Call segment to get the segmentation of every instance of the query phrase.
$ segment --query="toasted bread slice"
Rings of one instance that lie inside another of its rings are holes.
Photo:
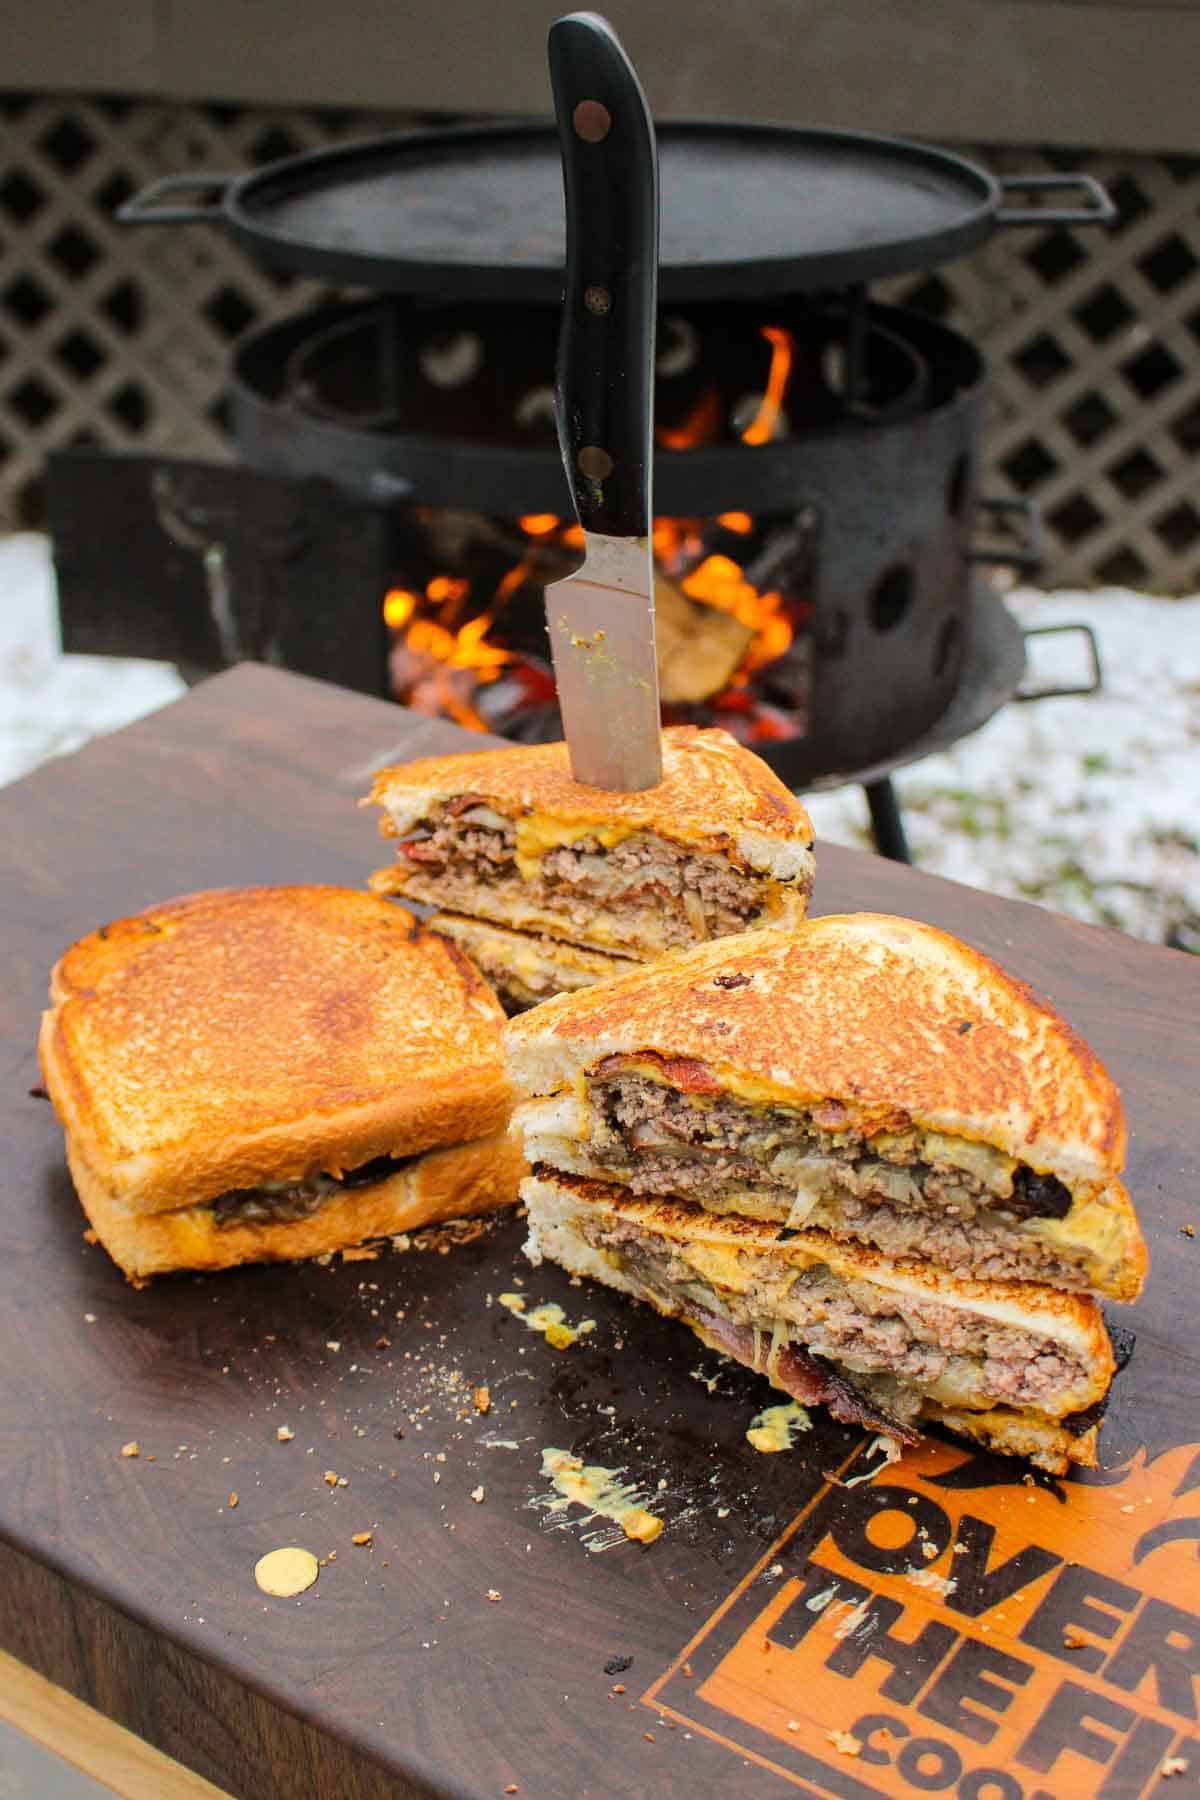
[[[962,1282],[922,1264],[893,1262],[877,1253],[838,1244],[820,1231],[785,1235],[743,1219],[717,1218],[685,1205],[633,1199],[620,1188],[537,1170],[520,1187],[531,1228],[526,1252],[648,1301],[666,1316],[678,1316],[708,1343],[747,1363],[799,1398],[825,1401],[838,1417],[906,1434],[915,1422],[935,1417],[955,1430],[958,1416],[994,1418],[993,1437],[1030,1425],[1047,1451],[1069,1461],[1090,1461],[1095,1453],[1094,1410],[1105,1399],[1116,1366],[1103,1318],[1094,1300],[1033,1285]]]
[[[518,1096],[563,1096],[562,1103],[521,1108],[530,1159],[650,1189],[656,1152],[666,1173],[658,1191],[679,1191],[717,1207],[801,1224],[815,1205],[806,1155],[829,1178],[820,1194],[822,1227],[870,1242],[887,1224],[886,1247],[923,1254],[914,1203],[927,1209],[933,1258],[950,1253],[944,1221],[967,1205],[965,1267],[995,1276],[1058,1281],[1132,1299],[1140,1291],[1148,1260],[1134,1212],[1119,1178],[1127,1136],[1118,1091],[1096,1057],[1044,1001],[967,945],[915,921],[863,914],[813,919],[792,933],[746,934],[709,944],[584,992],[552,1000],[506,1028],[506,1054]],[[664,1088],[701,1109],[724,1101],[727,1117],[766,1138],[760,1195],[726,1138],[712,1141],[725,1160],[708,1155],[703,1130],[693,1132],[688,1168],[656,1146],[614,1140],[599,1090],[615,1071]],[[857,1157],[858,1192],[872,1169],[899,1176],[853,1205],[845,1167]],[[789,1133],[800,1147],[789,1166],[772,1147]],[[905,1169],[915,1166],[925,1187],[905,1197]],[[1035,1180],[1057,1183],[1044,1201],[1027,1185]],[[784,1209],[777,1215],[753,1202],[766,1193]],[[792,1194],[784,1196],[780,1167],[794,1171]],[[722,1170],[697,1192],[703,1164]],[[982,1224],[997,1225],[985,1243]]]
[[[566,745],[557,743],[426,759],[378,773],[369,799],[384,808],[383,833],[401,840],[398,866],[373,878],[375,891],[398,893],[467,917],[561,939],[592,950],[644,959],[730,931],[784,926],[803,918],[812,881],[812,828],[803,807],[765,764],[723,731],[674,726],[663,733],[664,781],[643,793],[613,793],[583,786],[571,778]]]
[[[466,956],[401,909],[364,893],[327,886],[224,889],[171,901],[95,931],[68,950],[54,970],[39,1046],[45,1083],[77,1157],[115,1202],[135,1215],[205,1204],[228,1192],[352,1171],[380,1157],[404,1158],[499,1132],[507,1121],[511,1096],[499,1053],[503,1010]]]
[[[254,1262],[303,1260],[440,1223],[486,1213],[515,1204],[523,1163],[514,1141],[503,1131],[486,1138],[419,1155],[393,1175],[368,1187],[350,1189],[329,1199],[312,1216],[299,1220],[221,1225],[212,1206],[195,1205],[149,1214],[135,1211],[114,1197],[68,1143],[68,1160],[79,1197],[96,1236],[111,1257],[135,1284],[173,1270],[214,1271]]]
[[[427,921],[429,928],[453,940],[468,954],[487,981],[511,1010],[524,1010],[557,993],[576,991],[628,971],[633,965],[626,959],[537,934],[525,933],[451,913],[437,913]]]

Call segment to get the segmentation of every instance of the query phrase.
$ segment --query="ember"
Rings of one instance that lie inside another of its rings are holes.
[[[416,567],[452,551],[460,573],[439,572],[389,588],[382,607],[392,637],[391,668],[395,696],[417,710],[446,716],[471,729],[535,739],[557,735],[559,728],[544,628],[543,587],[577,564],[584,537],[578,525],[544,512],[505,522],[458,516],[454,544],[438,545],[436,521],[426,541],[413,547]],[[740,737],[750,741],[800,735],[804,728],[804,670],[793,670],[784,707],[765,707],[748,691],[756,674],[785,657],[812,609],[795,576],[809,566],[792,519],[758,522],[749,512],[734,510],[715,518],[658,518],[652,528],[662,694],[667,720],[710,722],[718,715]],[[777,416],[777,367],[786,367],[786,349],[777,351],[756,420]],[[514,713],[526,714],[515,728]]]

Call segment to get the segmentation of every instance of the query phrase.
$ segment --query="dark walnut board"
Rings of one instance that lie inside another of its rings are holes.
[[[1122,1082],[1132,1130],[1130,1182],[1151,1242],[1154,1269],[1102,1442],[1106,1477],[1023,1486],[1020,1468],[941,1443],[851,1488],[824,1479],[870,1469],[864,1437],[819,1419],[788,1454],[759,1455],[743,1435],[771,1391],[646,1311],[523,1262],[516,1220],[450,1254],[408,1253],[350,1265],[259,1268],[131,1290],[83,1233],[51,1109],[26,1093],[37,1078],[33,1047],[49,964],[66,944],[104,920],[203,885],[324,880],[358,885],[387,852],[356,802],[376,762],[479,743],[454,729],[308,681],[249,666],[2,792],[4,1141],[0,1194],[2,1645],[237,1796],[498,1795],[514,1782],[522,1796],[951,1793],[985,1799],[1151,1791],[1158,1762],[1196,1732],[1200,1506],[1200,1244],[1181,1233],[1200,1213],[1200,966],[1187,959],[831,846],[820,852],[815,909],[908,912],[958,932],[1053,998]],[[656,1543],[589,1549],[580,1511],[547,1513],[540,1453],[551,1445],[626,1474],[667,1522]],[[267,1600],[252,1579],[257,1557],[286,1543],[337,1556],[300,1600]],[[594,1333],[558,1353],[493,1299],[520,1279],[531,1302],[554,1300]],[[862,1726],[860,1755],[841,1755],[827,1733]],[[1196,1789],[1200,1743],[1168,1792]],[[470,1410],[471,1387],[491,1388],[489,1416]]]

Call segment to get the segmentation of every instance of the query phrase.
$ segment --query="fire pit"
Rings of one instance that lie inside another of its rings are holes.
[[[858,296],[789,300],[767,308],[714,304],[667,310],[660,321],[656,417],[656,596],[664,709],[669,721],[719,723],[763,753],[796,786],[856,773],[903,751],[942,717],[961,684],[973,610],[999,605],[973,586],[976,460],[984,370],[976,350],[953,331]],[[378,300],[288,321],[247,339],[235,361],[233,398],[236,441],[249,465],[300,478],[328,473],[358,502],[391,498],[396,558],[383,607],[391,633],[390,684],[397,699],[526,742],[560,735],[545,635],[542,589],[577,562],[582,536],[572,521],[553,426],[554,307],[442,308]],[[1021,662],[1007,658],[1014,688]]]
[[[969,249],[1002,225],[1094,222],[1112,216],[1106,197],[1086,177],[1012,178],[1003,186],[962,158],[889,139],[764,127],[667,125],[660,130],[663,224],[657,376],[654,546],[663,697],[667,719],[721,724],[757,749],[797,788],[861,779],[887,827],[886,771],[980,722],[1017,689],[1023,664],[1021,636],[978,570],[991,559],[1029,568],[1037,554],[1031,520],[999,549],[975,541],[989,503],[976,490],[985,370],[974,346],[942,324],[871,301],[868,283]],[[556,137],[548,126],[499,126],[384,140],[288,160],[240,179],[187,175],[156,184],[123,209],[129,221],[221,223],[269,265],[370,284],[377,297],[311,310],[244,339],[233,368],[232,411],[237,451],[261,498],[272,483],[295,496],[293,526],[256,545],[229,520],[224,469],[219,557],[204,547],[202,472],[187,470],[185,508],[169,465],[146,484],[150,524],[124,538],[148,546],[156,530],[178,573],[178,545],[198,551],[204,601],[218,629],[216,665],[248,653],[391,694],[411,706],[527,742],[559,735],[541,591],[570,567],[578,546],[552,423],[563,217]],[[50,505],[65,527],[64,636],[83,612],[93,650],[105,579],[81,537],[79,485],[92,481],[91,524],[106,510],[88,457],[59,465],[75,505]],[[1012,191],[1081,184],[1088,199],[1076,209],[1010,204]],[[278,596],[307,556],[303,632]],[[311,561],[314,533],[338,550],[321,580]],[[323,520],[336,507],[371,531],[330,533]],[[249,583],[233,574],[256,556],[267,569]],[[196,618],[187,621],[196,666]]]

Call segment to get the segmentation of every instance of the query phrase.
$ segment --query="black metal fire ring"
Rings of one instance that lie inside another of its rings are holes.
[[[821,792],[852,784],[871,784],[931,755],[946,750],[981,727],[1017,694],[1026,666],[1024,633],[999,594],[983,576],[976,575],[971,582],[964,613],[964,649],[959,682],[951,702],[931,728],[907,745],[867,767],[825,774],[802,785],[800,792]],[[761,751],[785,780],[790,779],[780,753],[788,750],[786,742]]]

